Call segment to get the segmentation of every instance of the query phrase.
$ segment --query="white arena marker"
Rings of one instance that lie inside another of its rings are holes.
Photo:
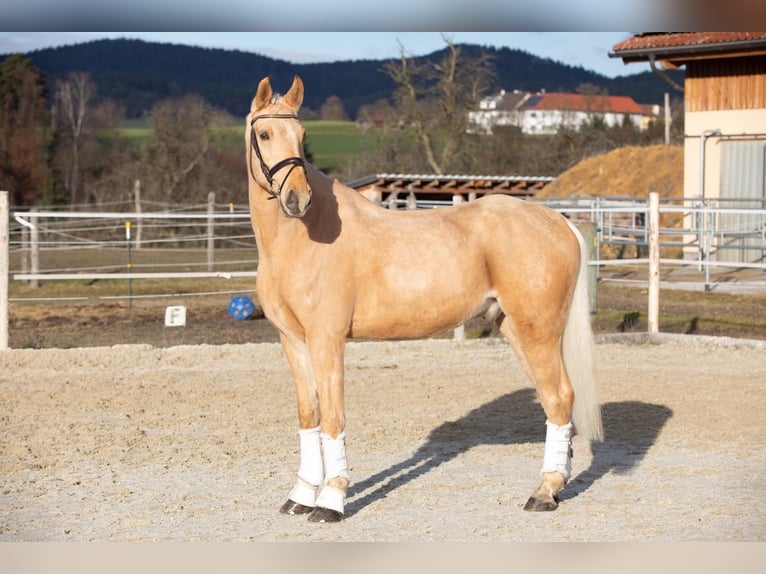
[[[167,306],[165,312],[165,327],[174,327],[185,326],[186,322],[186,306]]]

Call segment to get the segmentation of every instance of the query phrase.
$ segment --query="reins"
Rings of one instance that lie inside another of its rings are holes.
[[[295,167],[299,166],[305,169],[305,162],[303,158],[298,156],[286,158],[278,162],[270,168],[266,164],[262,157],[254,127],[256,120],[265,118],[274,119],[297,119],[296,114],[265,114],[254,117],[251,121],[251,145],[249,151],[249,158],[248,163],[251,176],[254,180],[255,178],[252,162],[252,151],[255,150],[255,153],[260,163],[261,170],[269,185],[268,193],[270,194],[272,199],[278,197],[280,193],[282,185],[278,184],[276,190],[274,188],[274,177],[277,172],[288,165],[292,166],[282,181],[283,185]]]

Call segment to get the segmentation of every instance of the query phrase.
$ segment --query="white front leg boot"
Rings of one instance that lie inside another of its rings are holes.
[[[299,430],[300,448],[300,466],[298,472],[298,479],[295,486],[289,496],[290,500],[306,507],[315,507],[317,491],[324,478],[324,471],[320,433],[322,429],[318,426],[314,428]]]
[[[343,515],[346,490],[350,477],[345,446],[345,432],[342,432],[335,440],[326,434],[321,434],[321,441],[325,475],[324,483],[316,500],[316,507],[329,509]]]

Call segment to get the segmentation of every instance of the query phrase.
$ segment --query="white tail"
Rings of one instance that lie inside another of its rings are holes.
[[[588,289],[588,250],[582,235],[572,223],[568,222],[579,241],[581,257],[580,268],[563,338],[563,358],[566,371],[574,390],[574,401],[572,419],[577,432],[592,440],[603,440],[603,432],[600,407],[597,395],[594,372],[594,343],[591,325]]]

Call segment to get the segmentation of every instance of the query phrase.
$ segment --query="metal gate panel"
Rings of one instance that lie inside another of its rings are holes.
[[[764,215],[750,214],[740,211],[746,208],[766,208],[766,141],[722,141],[721,146],[721,172],[720,191],[721,207],[731,209],[731,212],[720,214],[716,228],[716,234],[718,241],[717,260],[735,262],[756,262],[763,261],[766,248],[764,244]]]

